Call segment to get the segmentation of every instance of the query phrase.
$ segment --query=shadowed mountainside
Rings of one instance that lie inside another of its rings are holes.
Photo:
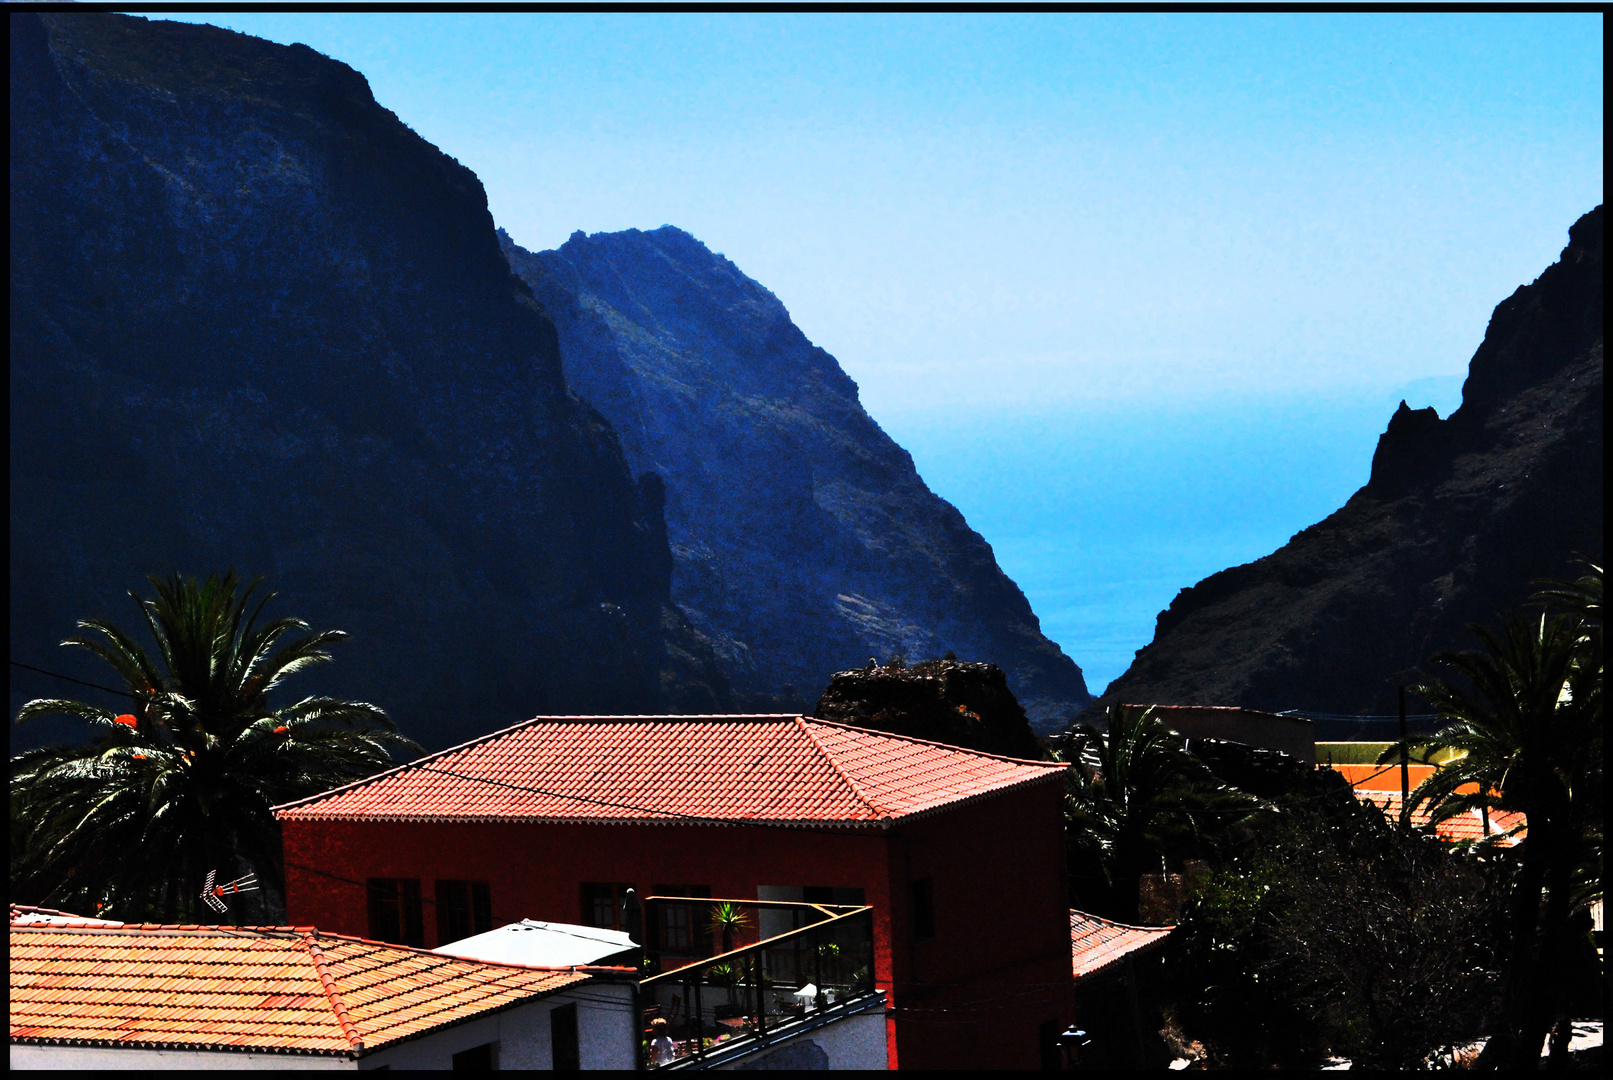
[[[213,27],[98,14],[10,14],[11,641],[15,659],[104,680],[55,646],[80,616],[105,615],[133,628],[138,615],[124,594],[151,573],[239,568],[283,592],[275,610],[352,633],[326,678],[332,690],[381,703],[422,743],[441,746],[541,712],[720,708],[727,700],[709,655],[667,598],[671,571],[656,480],[635,485],[612,430],[564,387],[554,327],[502,257],[480,182],[375,102],[362,75],[301,45],[286,47]],[[12,702],[73,689],[14,670]]]
[[[1023,594],[999,569],[989,546],[951,505],[928,490],[909,457],[861,408],[855,384],[830,355],[807,340],[774,295],[682,230],[575,235],[558,250],[531,254],[503,237],[505,253],[556,321],[568,384],[615,426],[634,471],[655,471],[666,479],[666,520],[674,558],[673,597],[713,647],[745,707],[805,709],[831,673],[899,652],[912,662],[953,650],[965,659],[998,663],[1034,725],[1053,730],[1091,700],[1078,667],[1044,636]]]
[[[1461,407],[1443,422],[1432,408],[1413,412],[1402,403],[1379,442],[1368,483],[1340,510],[1266,558],[1221,572],[1182,592],[1159,617],[1154,639],[1102,699],[1132,703],[1212,704],[1352,714],[1393,713],[1397,684],[1414,682],[1435,651],[1477,647],[1467,623],[1486,623],[1527,600],[1536,578],[1575,576],[1574,551],[1600,559],[1603,551],[1603,209],[1599,206],[1574,224],[1560,260],[1497,307],[1469,369]]]

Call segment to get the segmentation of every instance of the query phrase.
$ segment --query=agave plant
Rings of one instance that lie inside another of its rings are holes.
[[[314,695],[276,709],[269,698],[289,677],[331,659],[326,647],[346,636],[338,630],[309,633],[309,624],[291,617],[258,622],[273,592],[253,600],[259,581],[244,586],[232,572],[221,576],[150,578],[157,595],[135,599],[155,643],[155,656],[107,619],[86,619],[77,625],[90,633],[61,643],[91,652],[115,670],[124,687],[124,712],[72,699],[35,699],[21,707],[16,722],[54,713],[78,717],[91,729],[88,745],[43,747],[12,758],[11,799],[13,814],[12,896],[130,920],[214,921],[198,899],[207,874],[257,874],[266,890],[259,916],[276,913],[281,878],[279,831],[270,807],[352,781],[392,765],[393,752],[417,753],[420,747],[399,733],[381,707]],[[16,841],[18,813],[26,820],[20,854]]]

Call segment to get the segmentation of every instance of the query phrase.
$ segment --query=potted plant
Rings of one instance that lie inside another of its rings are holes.
[[[738,904],[726,901],[717,904],[711,909],[710,924],[713,933],[719,935],[722,942],[722,953],[732,951],[735,934],[750,925],[750,918]]]

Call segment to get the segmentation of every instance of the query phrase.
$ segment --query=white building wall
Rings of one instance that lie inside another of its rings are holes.
[[[846,1070],[885,1070],[889,1069],[885,1008],[876,1008],[869,1011],[841,1018],[820,1028],[810,1030],[772,1044],[767,1048],[728,1064],[717,1066],[719,1070],[743,1071],[765,1069],[797,1070],[810,1069]]]
[[[358,1060],[359,1069],[373,1069],[384,1065],[396,1069],[451,1069],[453,1055],[493,1041],[498,1045],[497,1066],[499,1070],[549,1070],[553,1068],[550,1016],[552,1008],[577,1003],[580,1064],[584,1070],[635,1068],[637,1040],[630,985],[590,982],[572,990],[369,1054]]]
[[[344,1056],[125,1048],[27,1045],[12,1043],[9,1049],[9,1067],[13,1070],[303,1070],[355,1070],[359,1065],[352,1058]]]
[[[396,1069],[451,1069],[453,1054],[491,1042],[498,1043],[498,1069],[553,1069],[549,1012],[557,1006],[577,1003],[580,1064],[584,1070],[633,1070],[636,1064],[637,1040],[631,985],[590,982],[571,990],[352,1059],[348,1057],[240,1052],[25,1045],[11,1044],[9,1065],[13,1069],[179,1070],[284,1069],[365,1070],[386,1066]]]

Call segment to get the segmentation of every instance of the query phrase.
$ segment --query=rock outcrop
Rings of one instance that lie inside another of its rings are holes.
[[[819,718],[1018,758],[1039,759],[1039,748],[1024,711],[1009,689],[1004,671],[994,664],[935,660],[913,666],[875,665],[835,673],[812,713]]]
[[[1574,224],[1560,260],[1497,307],[1468,371],[1461,408],[1442,422],[1433,410],[1410,411],[1403,402],[1377,447],[1369,481],[1343,508],[1264,559],[1217,574],[1181,593],[1159,617],[1154,640],[1105,694],[1104,701],[1226,705],[1350,714],[1390,714],[1396,709],[1396,685],[1416,681],[1436,651],[1478,646],[1466,624],[1486,623],[1526,602],[1537,578],[1578,576],[1573,552],[1600,559],[1603,551],[1603,209],[1599,206]]]
[[[282,591],[276,609],[353,635],[310,686],[378,702],[427,745],[443,745],[542,712],[718,707],[726,703],[709,655],[668,600],[671,566],[656,480],[635,483],[609,425],[565,389],[554,327],[502,256],[479,181],[376,103],[362,75],[301,45],[286,47],[212,27],[107,15],[23,13],[10,17],[11,641],[15,659],[104,680],[54,647],[87,614],[138,623],[125,590],[143,588],[146,573],[236,568]],[[73,690],[26,674],[13,679],[13,699]]]
[[[683,231],[663,229],[574,236],[558,250],[531,254],[504,238],[505,255],[556,321],[568,384],[616,427],[632,469],[666,479],[666,519],[673,555],[673,598],[713,646],[740,702],[749,708],[804,709],[829,674],[875,657],[934,658],[951,649],[966,659],[999,663],[1034,724],[1052,730],[1091,700],[1077,666],[1046,638],[1022,593],[999,569],[989,546],[952,506],[926,488],[909,456],[863,411],[855,385],[831,355],[808,341],[773,294]]]

